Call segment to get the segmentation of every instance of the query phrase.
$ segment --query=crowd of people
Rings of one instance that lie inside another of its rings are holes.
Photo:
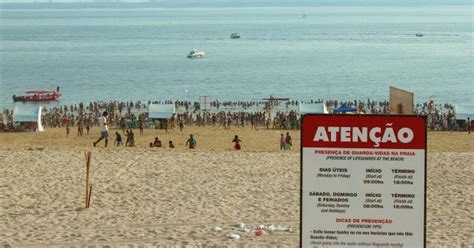
[[[138,128],[142,134],[144,128],[161,128],[166,130],[178,127],[182,132],[185,126],[218,126],[227,129],[234,127],[250,126],[255,129],[263,128],[270,129],[299,129],[301,117],[298,112],[298,106],[302,101],[288,100],[280,101],[276,100],[258,101],[211,101],[209,110],[201,110],[199,102],[181,101],[174,101],[168,100],[163,102],[157,101],[145,103],[140,101],[134,102],[121,102],[117,101],[84,103],[44,108],[42,118],[43,127],[56,127],[77,128],[77,136],[88,135],[91,127],[100,125],[101,112],[105,111],[109,113],[107,118],[110,126],[121,128],[125,134],[125,129],[133,129]],[[432,130],[459,130],[465,128],[463,124],[456,120],[454,105],[446,104],[436,104],[432,101],[415,105],[415,114],[427,115],[428,128]],[[374,114],[389,114],[389,101],[376,101],[368,99],[367,101],[356,100],[352,101],[345,101],[329,100],[325,102],[327,108],[330,112],[342,104],[355,108],[357,113]],[[176,113],[169,120],[153,120],[148,117],[147,106],[152,103],[175,104]],[[1,116],[0,130],[7,131],[14,130],[13,111],[9,109],[4,109]],[[304,103],[320,103],[324,101],[320,99],[307,101]]]
[[[463,129],[464,125],[456,120],[455,111],[454,106],[447,104],[441,104],[437,105],[432,101],[430,101],[425,103],[416,105],[417,113],[423,115],[427,115],[427,125],[430,130],[439,130],[443,131],[450,130],[458,130]],[[468,127],[468,131],[470,131],[470,120],[468,120]]]
[[[104,111],[98,119],[98,126],[100,130],[100,137],[92,144],[95,148],[103,139],[105,148],[108,144],[109,132],[109,122],[108,117],[109,115],[107,111]],[[114,145],[117,147],[135,147],[135,140],[133,130],[127,130],[123,132],[126,133],[126,141],[124,145],[123,143],[121,135],[118,131],[115,132],[115,136]],[[282,150],[291,150],[292,144],[292,139],[289,132],[287,132],[286,137],[281,133],[280,148]],[[197,145],[197,141],[192,133],[186,141],[185,145],[190,149],[195,149]],[[242,146],[241,144],[242,140],[236,134],[232,141],[235,150],[241,150]],[[157,137],[155,137],[154,141],[148,144],[150,148],[160,148],[164,147],[161,140]],[[175,147],[171,139],[168,144],[168,148],[174,149]],[[69,135],[69,127],[70,126],[66,125],[66,132],[67,138]]]

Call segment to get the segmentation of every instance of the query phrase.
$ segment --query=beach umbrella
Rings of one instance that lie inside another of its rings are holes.
[[[355,113],[357,110],[355,108],[351,107],[346,104],[343,104],[337,108],[333,110],[333,113]]]

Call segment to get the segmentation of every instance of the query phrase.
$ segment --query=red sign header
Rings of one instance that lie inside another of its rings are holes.
[[[367,148],[390,149],[425,149],[426,145],[426,137],[425,118],[421,116],[404,116],[360,115],[305,115],[302,121],[302,147],[309,147],[348,148]]]

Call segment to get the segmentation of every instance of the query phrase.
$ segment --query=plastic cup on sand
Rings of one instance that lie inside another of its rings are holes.
[[[230,234],[229,237],[230,239],[235,240],[239,240],[240,239],[240,235],[236,234]]]
[[[276,229],[275,225],[272,224],[268,226],[267,227],[266,229],[271,232],[275,231]]]

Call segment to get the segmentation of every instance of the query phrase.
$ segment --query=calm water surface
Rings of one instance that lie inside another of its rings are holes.
[[[31,89],[53,89],[59,84],[63,92],[60,104],[67,104],[100,100],[136,100],[181,99],[197,100],[199,96],[208,95],[215,99],[255,100],[272,95],[300,99],[388,99],[388,86],[393,85],[415,92],[416,101],[421,102],[431,98],[439,102],[474,103],[474,79],[472,9],[468,6],[404,7],[269,7],[230,8],[96,9],[55,9],[51,10],[27,9],[18,10],[2,9],[0,13],[0,107],[13,107],[11,96]],[[208,53],[204,59],[186,59],[187,52],[196,48]],[[240,33],[241,38],[232,40],[228,36],[234,32]],[[419,32],[423,33],[424,37],[414,37]]]

